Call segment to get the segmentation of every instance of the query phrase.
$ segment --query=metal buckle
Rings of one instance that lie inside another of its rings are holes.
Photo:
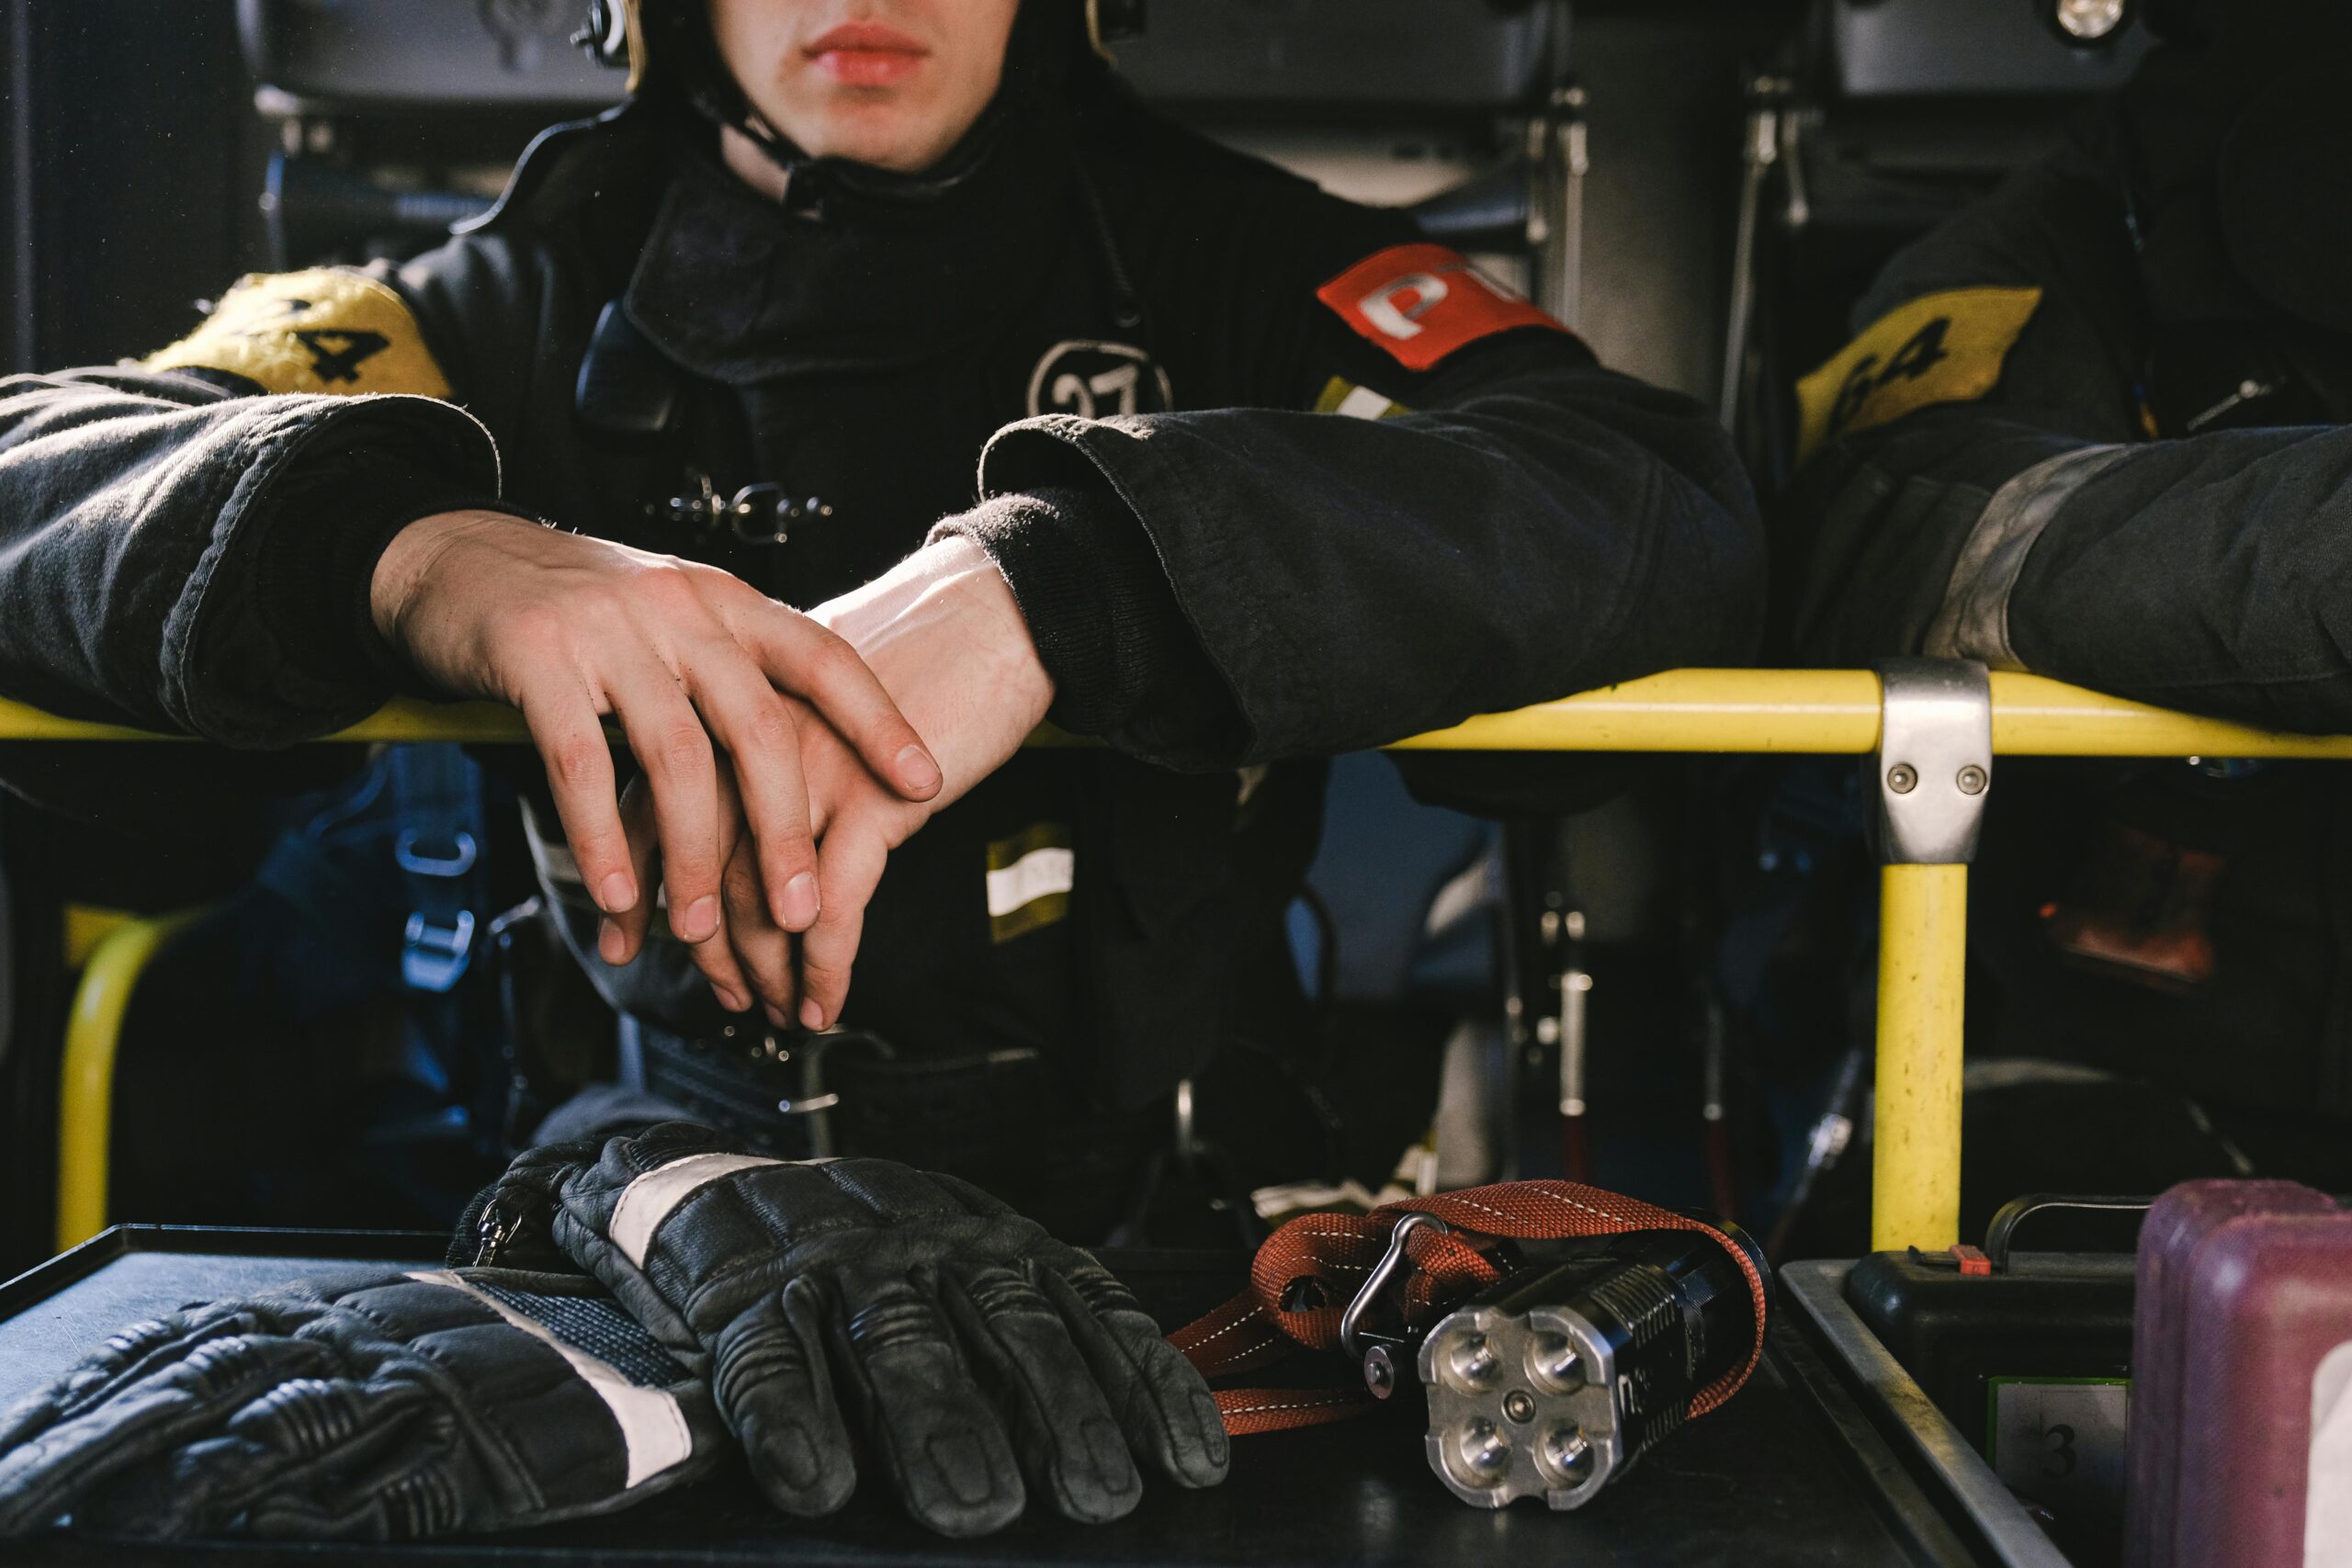
[[[832,517],[834,507],[819,497],[791,498],[781,485],[768,480],[743,486],[731,499],[720,496],[707,475],[695,475],[696,493],[677,495],[646,508],[648,514],[677,525],[704,529],[728,528],[739,541],[754,546],[782,546],[789,542],[794,523]]]
[[[494,1199],[484,1207],[478,1220],[476,1229],[476,1252],[471,1265],[475,1267],[489,1267],[493,1265],[504,1246],[514,1237],[520,1228],[520,1222],[503,1213]]]
[[[446,993],[455,986],[468,969],[476,922],[472,911],[459,909],[448,924],[438,924],[420,910],[410,915],[405,931],[401,964],[402,981],[412,988],[435,993]]]
[[[673,495],[658,503],[649,502],[644,509],[648,516],[680,525],[705,527],[712,525],[724,504],[717,495],[712,480],[707,475],[694,474],[695,493]]]
[[[780,485],[764,482],[743,487],[724,512],[731,530],[742,542],[757,545],[783,545],[789,542],[791,525],[804,519],[831,517],[833,508],[815,496],[800,500],[786,498]]]
[[[394,857],[401,870],[414,875],[441,878],[457,878],[470,871],[478,860],[479,847],[473,836],[459,829],[451,838],[448,854],[439,855],[420,852],[423,837],[415,829],[403,829],[395,841]]]

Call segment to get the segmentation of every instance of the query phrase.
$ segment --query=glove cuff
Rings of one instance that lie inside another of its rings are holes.
[[[596,1160],[603,1140],[588,1138],[529,1148],[516,1156],[506,1170],[470,1199],[453,1231],[445,1261],[451,1267],[505,1267],[557,1273],[577,1272],[582,1266],[556,1242],[554,1222],[565,1179]]]

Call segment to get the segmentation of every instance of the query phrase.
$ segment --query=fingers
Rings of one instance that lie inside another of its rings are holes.
[[[638,887],[655,886],[660,861],[659,830],[650,785],[641,775],[630,781],[621,797],[620,817],[627,843],[630,871]],[[654,916],[657,900],[645,897],[621,911],[607,914],[600,925],[597,952],[604,962],[617,967],[628,964],[640,952]]]
[[[266,1487],[251,1492],[239,1505],[246,1529],[258,1537],[388,1540],[412,1540],[502,1522],[481,1517],[467,1502],[481,1495],[465,1474],[463,1422],[422,1383],[351,1388],[360,1401],[361,1423],[330,1451],[322,1444],[272,1437],[272,1446],[303,1456]],[[307,1404],[334,1397],[339,1381],[312,1384],[313,1392],[276,1413],[300,1431],[325,1418]]]
[[[831,824],[819,859],[824,907],[817,920],[800,938],[800,1024],[810,1030],[827,1029],[839,1017],[848,993],[852,968],[862,937],[864,910],[884,872],[890,844],[881,829],[861,813],[851,813]]]
[[[966,1537],[989,1533],[1019,1517],[1026,1498],[1020,1470],[995,1414],[966,1371],[938,1308],[904,1276],[895,1272],[853,1292],[853,1302],[829,1301],[842,1342],[842,1366],[861,1398],[866,1432],[912,1518],[944,1536]]]
[[[283,1378],[324,1371],[325,1349],[308,1341],[232,1333],[202,1341],[146,1376],[110,1390],[105,1401],[0,1456],[0,1538],[26,1533],[48,1525],[108,1480],[187,1441],[213,1434],[224,1416]]]
[[[258,1445],[234,1438],[207,1438],[163,1453],[105,1479],[74,1503],[74,1526],[99,1534],[143,1540],[170,1540],[203,1534],[232,1526],[240,1512],[232,1504],[224,1512],[220,1500],[232,1469],[242,1476],[257,1472],[270,1458]]]
[[[619,812],[612,759],[596,705],[585,689],[560,674],[519,690],[516,701],[544,766],[564,834],[590,897],[609,916],[632,910],[639,904],[642,886],[632,867],[630,848]]]
[[[721,1329],[716,1348],[712,1387],[721,1413],[739,1440],[763,1495],[780,1510],[797,1517],[818,1517],[834,1512],[847,1501],[856,1484],[851,1446],[824,1357],[823,1314],[806,1284],[796,1280],[781,1296],[771,1294]]]
[[[379,1487],[385,1472],[377,1457],[410,1447],[411,1416],[428,1393],[419,1384],[398,1385],[372,1390],[349,1378],[293,1378],[266,1390],[230,1416],[219,1435],[208,1435],[113,1478],[76,1506],[76,1522],[141,1539],[170,1539],[224,1531],[281,1496],[315,1502],[338,1478],[357,1472]],[[409,1453],[394,1469],[406,1469],[422,1455]]]
[[[607,696],[651,792],[671,930],[681,942],[705,943],[720,931],[718,884],[723,863],[718,762],[702,719],[670,672],[650,659],[632,663],[624,677],[608,687]]]
[[[672,932],[693,948],[693,957],[724,1006],[741,1012],[761,994],[729,940],[724,876],[739,843],[748,831],[759,874],[749,883],[762,918],[752,924],[799,929],[818,917],[816,853],[800,767],[798,727],[790,707],[729,643],[703,649],[676,678],[658,666],[640,666],[610,694],[643,773],[630,786],[621,814],[634,876],[646,886],[658,863],[667,897]],[[625,964],[636,955],[653,916],[649,904],[609,919],[599,936],[599,953],[607,963]],[[769,970],[781,970],[773,939],[757,947]],[[791,987],[770,985],[766,995],[788,1002]]]
[[[713,749],[704,719],[669,672],[657,666],[640,667],[614,699],[649,794],[672,932],[689,945],[692,960],[710,982],[722,1006],[738,1012],[750,1009],[756,992],[723,933],[722,874],[741,835],[742,809],[734,771]],[[609,952],[634,956],[633,931],[642,931],[643,922],[629,926],[615,922],[619,933],[609,942]],[[805,801],[798,807],[799,826],[786,830],[806,839]],[[798,797],[797,758],[786,795]],[[640,819],[633,841],[641,855],[645,838]],[[607,939],[600,935],[600,953],[607,952]]]
[[[749,903],[722,920],[720,936],[684,948],[688,957],[703,974],[721,1005],[736,1012],[747,1010],[754,999],[756,986],[737,955],[745,947],[750,920],[761,914],[756,892]],[[658,818],[649,783],[640,774],[623,792],[621,812],[639,886],[654,886],[661,860]],[[641,951],[654,916],[653,901],[644,901],[631,910],[605,918],[600,924],[597,953],[602,962],[617,966],[632,962]],[[728,785],[729,770],[722,764],[718,772],[720,819],[726,823],[734,810],[735,795]],[[743,849],[740,835],[722,831],[722,840],[734,840],[734,853],[740,858]],[[722,907],[727,897],[722,886]]]
[[[0,1455],[4,1455],[61,1422],[73,1419],[109,1398],[118,1388],[148,1375],[204,1339],[251,1330],[256,1323],[235,1303],[210,1303],[130,1326],[110,1337],[104,1346],[47,1386],[0,1413]]]
[[[746,661],[712,660],[713,674],[698,679],[694,695],[712,730],[728,752],[743,820],[754,842],[769,919],[787,931],[804,931],[818,917],[820,898],[809,804],[801,765],[799,722],[791,705],[777,695],[761,671]]]
[[[616,965],[635,958],[653,915],[648,888],[658,863],[674,936],[698,949],[697,962],[730,1009],[746,1009],[755,991],[744,965],[714,942],[726,924],[724,879],[736,831],[747,829],[755,848],[757,886],[768,921],[787,933],[808,930],[820,917],[824,895],[801,756],[802,725],[821,719],[849,743],[878,780],[911,800],[930,799],[943,785],[940,768],[865,660],[833,632],[720,573],[681,568],[638,578],[617,637],[600,626],[583,646],[593,658],[525,660],[514,689],[549,774],[559,815],[589,895],[609,918],[599,932],[599,954]],[[616,716],[641,771],[650,806],[626,812],[615,797],[615,777],[599,716]],[[837,1013],[859,922],[835,922],[829,948],[840,971],[828,986]],[[777,688],[804,695],[817,711],[803,715]],[[792,989],[770,985],[770,996],[788,1002]],[[659,860],[648,852],[646,809]]]
[[[278,1539],[403,1541],[481,1527],[467,1522],[458,1498],[462,1482],[453,1478],[445,1463],[399,1467],[392,1474],[319,1475],[307,1486],[273,1492],[254,1499],[244,1517],[245,1528],[257,1538]]]
[[[874,775],[910,801],[926,801],[937,794],[944,781],[940,766],[869,666],[851,645],[816,620],[763,599],[731,630],[756,653],[774,684],[806,699],[821,717],[849,743]]]
[[[1106,1522],[1130,1513],[1142,1496],[1142,1484],[1119,1422],[1056,1308],[1034,1283],[1009,1267],[978,1268],[944,1290],[944,1301],[988,1377],[1030,1483],[1051,1497],[1058,1513],[1080,1522]]]
[[[728,942],[752,987],[767,1010],[771,1021],[783,1028],[789,1018],[797,991],[792,935],[771,918],[751,846],[740,842],[722,882],[722,899]]]
[[[1202,1375],[1167,1340],[1126,1288],[1085,1253],[1071,1247],[1069,1261],[1040,1269],[1040,1282],[1087,1361],[1133,1451],[1181,1484],[1194,1488],[1222,1482],[1229,1465],[1229,1441],[1222,1417]]]

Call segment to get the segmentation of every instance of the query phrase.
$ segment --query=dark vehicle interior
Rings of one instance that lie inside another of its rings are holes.
[[[2121,79],[2146,41],[2127,10],[2093,41],[2074,40],[2031,5],[1887,0],[1809,5],[1185,0],[1154,7],[1143,34],[1118,45],[1121,71],[1156,107],[1359,199],[1404,207],[1579,330],[1606,363],[1718,403],[1768,492],[1786,475],[1794,379],[1843,341],[1848,305],[1882,260],[2045,143],[2085,96]],[[1773,1221],[1787,1205],[1822,1118],[1849,1115],[1855,1028],[1836,1000],[1860,937],[1834,931],[1860,862],[1852,788],[1826,765],[1647,764],[1643,784],[1580,813],[1489,824],[1414,803],[1386,764],[1366,756],[1338,768],[1313,904],[1295,912],[1294,940],[1336,1046],[1410,1077],[1422,1101],[1443,1077],[1426,1181],[1573,1168],[1623,1188]],[[8,7],[9,135],[5,362],[13,367],[107,362],[173,339],[199,302],[241,273],[413,254],[490,202],[537,130],[610,105],[617,85],[568,43],[578,20],[557,0],[251,0],[209,5],[17,0]],[[276,821],[205,825],[179,800],[141,843],[9,802],[8,1258],[29,1262],[53,1241],[56,1051],[80,956],[62,936],[118,911],[153,915],[215,903],[249,881]],[[132,1003],[113,1144],[166,1148],[187,1090],[167,1064],[237,1053],[236,1032],[196,983],[176,1005]],[[221,1222],[302,1213],[221,1194],[218,1212],[183,1184],[129,1170],[116,1182],[125,1217]],[[1564,1138],[1555,1127],[1563,1049],[1592,1107]],[[510,867],[489,865],[480,897],[518,890]]]
[[[1159,110],[1358,200],[1399,207],[1568,324],[1611,366],[1718,408],[1760,493],[1780,493],[1793,467],[1796,381],[1849,338],[1853,303],[1888,256],[1996,186],[2129,72],[2151,42],[2135,0],[1150,0],[1115,50],[1120,73]],[[420,746],[357,803],[316,752],[263,755],[218,799],[167,793],[140,779],[143,744],[58,768],[113,770],[89,798],[129,802],[141,830],[0,798],[0,1274],[28,1268],[111,1223],[440,1230],[569,1087],[629,1071],[630,1031],[583,987],[531,983],[565,961],[517,911],[534,891],[497,747]],[[1867,1251],[1867,1123],[1876,884],[1864,781],[1848,758],[1624,758],[1597,788],[1555,789],[1532,767],[1524,815],[1489,820],[1420,803],[1386,758],[1363,752],[1335,765],[1321,849],[1288,930],[1326,1053],[1366,1087],[1317,1180],[1250,1194],[1230,1241],[1250,1246],[1283,1215],[1509,1179],[1566,1176],[1669,1207],[1736,1217],[1777,1264]],[[0,0],[0,369],[106,364],[168,344],[238,275],[412,255],[488,209],[534,133],[613,105],[618,80],[571,46],[582,7],[567,0]],[[104,1126],[68,1124],[73,1020],[112,1004],[120,1035]],[[2023,1562],[1912,1500],[1900,1560]],[[288,1129],[285,1148],[215,1176],[190,1174],[215,1114]],[[1471,1537],[1363,1527],[1335,1551],[1485,1552]],[[125,928],[153,929],[152,948],[96,990],[92,955]],[[1972,1238],[2017,1191],[1966,1191],[1962,1234]],[[1698,1451],[1655,1466],[1654,1495],[1707,1463]],[[2103,1234],[2095,1212],[2059,1221],[2071,1244]],[[1542,1554],[1523,1518],[1500,1559]],[[97,1150],[100,1212],[74,1194]],[[1802,1508],[1807,1480],[1756,1478]]]

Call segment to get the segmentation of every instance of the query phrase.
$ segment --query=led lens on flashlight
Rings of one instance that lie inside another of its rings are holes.
[[[1476,1417],[1458,1429],[1453,1447],[1466,1481],[1475,1485],[1491,1484],[1499,1480],[1510,1466],[1510,1443],[1492,1422]]]
[[[1586,1380],[1582,1362],[1572,1342],[1564,1334],[1543,1333],[1533,1336],[1528,1357],[1528,1373],[1538,1385],[1552,1393],[1573,1393],[1583,1386]]]
[[[1578,1427],[1573,1424],[1564,1423],[1554,1427],[1544,1435],[1537,1450],[1542,1467],[1554,1483],[1565,1489],[1581,1486],[1591,1476],[1594,1461],[1591,1447]]]
[[[2123,22],[2127,9],[2127,0],[2057,0],[2054,16],[2058,27],[2067,37],[2085,42],[2094,42],[2106,39]]]
[[[1499,1359],[1487,1337],[1481,1334],[1471,1333],[1458,1337],[1442,1350],[1442,1364],[1447,1381],[1464,1392],[1480,1392],[1491,1386],[1499,1370]]]

